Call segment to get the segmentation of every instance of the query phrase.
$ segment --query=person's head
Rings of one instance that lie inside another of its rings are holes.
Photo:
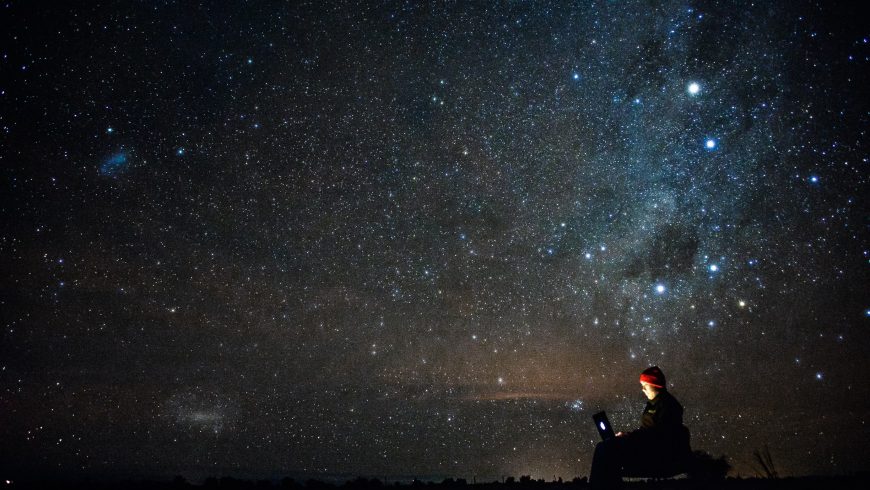
[[[666,382],[665,377],[660,368],[656,366],[653,366],[643,371],[640,376],[640,381],[643,392],[649,400],[653,400],[657,396],[660,391],[666,390]]]

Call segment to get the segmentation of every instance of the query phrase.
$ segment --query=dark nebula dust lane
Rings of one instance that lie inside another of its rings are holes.
[[[867,95],[870,31],[853,2],[287,2],[71,2],[51,7],[7,0],[0,9],[0,155],[2,227],[0,231],[0,405],[1,475],[209,475],[369,475],[387,478],[418,476],[493,479],[504,475],[571,478],[587,474],[597,438],[590,414],[606,409],[618,431],[635,427],[644,405],[637,374],[659,364],[684,407],[694,449],[728,457],[737,475],[755,475],[753,452],[767,446],[783,475],[840,474],[866,470],[870,390],[864,371],[870,350]]]

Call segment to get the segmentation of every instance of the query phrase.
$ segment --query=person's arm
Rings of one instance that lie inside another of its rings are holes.
[[[647,427],[651,422],[651,415],[646,412],[649,408],[649,403],[645,407],[641,417],[640,423],[640,427],[636,429],[618,433],[616,437],[635,437],[643,434]]]

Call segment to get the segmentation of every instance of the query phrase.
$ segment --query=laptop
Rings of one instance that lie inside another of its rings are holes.
[[[603,440],[607,440],[615,437],[615,433],[607,417],[606,412],[603,411],[596,413],[592,416],[595,423],[597,429],[602,439]]]

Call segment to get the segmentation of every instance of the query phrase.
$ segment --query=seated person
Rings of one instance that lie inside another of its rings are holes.
[[[620,486],[622,476],[633,476],[666,477],[685,471],[684,465],[690,455],[689,434],[682,421],[683,408],[676,398],[668,392],[664,374],[656,365],[643,371],[640,378],[642,389],[648,401],[641,417],[640,428],[626,433],[620,432],[615,437],[601,442],[596,446],[590,476],[590,484],[596,488],[611,488]]]

